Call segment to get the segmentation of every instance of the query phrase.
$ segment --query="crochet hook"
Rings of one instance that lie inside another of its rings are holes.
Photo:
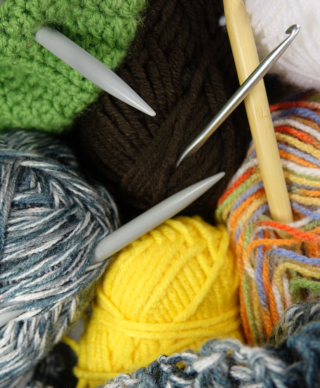
[[[37,31],[34,38],[37,42],[66,63],[75,70],[102,89],[117,98],[131,106],[151,116],[157,115],[154,110],[128,85],[118,76],[106,66],[97,59],[64,35],[58,31],[47,27],[43,27]]]
[[[266,57],[252,72],[239,88],[215,116],[206,126],[203,130],[191,143],[184,151],[181,155],[176,165],[177,168],[184,159],[190,156],[200,149],[203,145],[215,131],[237,107],[245,98],[248,94],[257,84],[282,55],[294,39],[299,31],[299,25],[294,25],[289,27],[286,32],[289,36]]]
[[[108,258],[120,250],[133,241],[175,215],[186,207],[202,195],[224,177],[225,173],[221,172],[190,186],[171,196],[120,228],[100,241],[97,246],[90,264],[94,265]],[[6,324],[13,319],[17,318],[19,315],[23,314],[22,320],[33,316],[34,312],[24,311],[21,308],[17,310],[5,312],[0,314],[0,327]],[[7,303],[0,305],[1,308],[11,307],[14,304]],[[15,300],[15,304],[23,302],[24,300]]]
[[[249,94],[244,101],[250,127],[254,143],[271,216],[274,221],[285,223],[289,223],[293,221],[292,211],[281,162],[266,92],[263,80],[261,80]],[[259,60],[252,29],[250,19],[247,13],[243,0],[224,0],[224,8],[228,33],[240,84],[243,83],[246,79],[259,64]],[[297,34],[299,30],[299,25],[294,25],[286,31],[291,35],[286,39],[289,45]]]

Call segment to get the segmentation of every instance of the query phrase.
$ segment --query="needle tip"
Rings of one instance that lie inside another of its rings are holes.
[[[149,105],[148,109],[149,108],[147,112],[144,112],[150,116],[154,117],[155,115],[156,117],[156,113]]]
[[[291,26],[286,30],[286,34],[293,35],[291,34],[295,34],[295,35],[299,32],[300,28],[300,25],[299,24],[295,24]]]
[[[155,117],[156,113],[137,93],[127,85],[125,85],[125,87],[121,94],[121,99],[120,96],[114,96],[120,99],[124,102],[138,110],[150,116]]]

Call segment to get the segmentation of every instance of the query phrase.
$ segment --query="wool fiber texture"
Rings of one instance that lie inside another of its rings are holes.
[[[93,285],[108,263],[106,261],[97,265],[90,265],[90,259],[99,240],[114,230],[118,224],[117,209],[111,197],[103,187],[88,183],[78,172],[76,160],[70,149],[58,140],[46,134],[14,130],[0,134],[0,140],[0,290],[0,314],[12,310],[21,309],[21,315],[0,328],[0,388],[16,387],[26,372],[45,356],[52,346],[60,340],[72,322],[78,317],[82,310],[92,297]]]
[[[320,306],[318,301],[317,303],[299,303],[290,307],[286,312],[283,318],[274,329],[271,338],[270,345],[263,347],[253,347],[245,346],[236,340],[212,340],[206,343],[198,353],[188,351],[167,356],[161,356],[147,367],[138,370],[130,375],[123,374],[105,384],[102,388],[164,388],[168,387],[177,388],[189,387],[206,388],[249,388],[253,387],[266,388],[295,388],[299,387],[312,388],[320,388]],[[280,338],[277,331],[281,331]],[[279,342],[275,341],[279,337]]]
[[[202,0],[150,0],[144,23],[139,30],[125,62],[117,72],[156,112],[156,117],[149,117],[104,93],[99,98],[75,123],[73,138],[78,141],[78,149],[99,179],[107,183],[112,180],[117,196],[134,208],[144,211],[191,184],[224,170],[227,176],[193,204],[183,213],[192,215],[197,214],[205,218],[211,215],[219,196],[243,160],[250,138],[250,133],[244,109],[241,105],[212,136],[204,146],[177,169],[175,165],[180,155],[239,87],[227,32],[217,24],[223,11],[222,1]]]
[[[42,26],[50,26],[57,29],[110,68],[115,69],[122,61],[130,44],[134,37],[140,18],[140,12],[144,6],[146,0],[6,0],[0,6],[0,94],[1,116],[0,130],[4,128],[33,128],[53,132],[60,132],[70,125],[77,114],[96,99],[101,90],[39,44],[34,41],[34,35]]]
[[[269,336],[274,326],[283,315],[286,308],[295,303],[301,301],[318,299],[320,294],[320,219],[319,214],[320,194],[320,96],[317,92],[303,96],[300,100],[288,101],[270,106],[280,155],[294,218],[294,222],[286,225],[271,219],[254,145],[252,145],[242,166],[232,179],[226,191],[220,199],[216,215],[217,219],[227,225],[231,237],[233,249],[236,254],[240,276],[240,292],[241,314],[247,340],[251,344],[263,344]],[[280,237],[279,232],[283,232]]]
[[[70,347],[62,342],[59,342],[49,353],[46,357],[39,362],[34,369],[31,379],[29,378],[26,384],[22,385],[22,383],[16,388],[25,388],[38,385],[43,387],[60,388],[76,388],[77,380],[72,371],[72,367],[76,365],[76,355]]]
[[[292,44],[270,70],[270,73],[275,73],[281,76],[282,80],[286,81],[303,89],[315,89],[320,90],[320,44],[319,35],[320,13],[318,0],[284,0],[280,1],[274,0],[245,0],[246,7],[251,19],[251,22],[259,54],[261,60],[275,48],[284,39],[287,28],[294,24],[299,24],[301,29],[298,35]]]
[[[212,340],[206,343],[198,353],[188,351],[160,357],[148,366],[140,369],[130,375],[122,374],[105,384],[102,388],[165,388],[169,386],[175,388],[191,387],[206,388],[249,388],[253,387],[266,388],[295,388],[299,387],[314,388],[320,388],[320,379],[319,370],[320,306],[319,302],[314,303],[306,302],[293,305],[287,309],[284,315],[274,328],[266,347],[246,347],[235,340]],[[51,388],[38,380],[34,380],[27,388]]]
[[[153,361],[162,354],[170,354],[188,349],[198,350],[210,338],[233,338],[243,340],[240,315],[238,293],[239,281],[235,258],[229,246],[229,235],[225,225],[211,226],[195,215],[195,217],[180,217],[169,220],[133,242],[114,256],[109,268],[101,280],[93,307],[92,316],[79,342],[74,347],[78,355],[78,364],[73,373],[79,378],[78,388],[94,388],[121,373],[129,373]]]

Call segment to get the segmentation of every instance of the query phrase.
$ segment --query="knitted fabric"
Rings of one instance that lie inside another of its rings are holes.
[[[157,113],[156,117],[149,117],[104,93],[98,99],[75,124],[73,138],[78,142],[79,154],[86,158],[86,167],[90,163],[92,172],[97,173],[97,177],[108,185],[113,181],[116,195],[130,205],[140,210],[146,210],[169,196],[198,181],[221,171],[226,171],[226,176],[201,198],[193,203],[184,213],[212,218],[212,212],[220,195],[244,158],[250,137],[250,133],[243,107],[239,107],[199,151],[189,158],[176,170],[175,166],[178,158],[184,150],[238,88],[237,76],[226,30],[218,25],[219,16],[223,13],[222,1],[202,0],[150,0],[147,14],[123,66],[117,72]]]
[[[310,94],[297,101],[291,101],[277,104],[271,107],[277,141],[294,217],[294,222],[287,225],[271,220],[254,146],[252,145],[242,166],[231,181],[228,188],[219,201],[219,206],[216,213],[217,219],[226,223],[231,236],[233,249],[236,253],[240,275],[240,291],[241,313],[246,336],[250,344],[262,344],[269,336],[274,326],[289,305],[302,300],[311,300],[320,294],[320,228],[319,206],[320,188],[320,106],[320,94]],[[278,231],[286,232],[286,234],[277,235]]]
[[[170,356],[161,356],[146,368],[142,368],[131,375],[120,375],[106,384],[103,388],[164,388],[168,387],[177,388],[189,387],[208,388],[247,388],[251,387],[268,388],[320,388],[320,303],[300,303],[289,308],[286,313],[283,320],[275,328],[271,338],[273,344],[262,348],[245,346],[236,340],[212,340],[206,343],[199,353],[190,352],[176,353]],[[281,342],[274,342],[278,331],[283,333]]]
[[[45,356],[52,345],[60,340],[67,328],[79,315],[92,296],[94,283],[106,266],[106,262],[90,266],[91,257],[98,241],[116,228],[118,224],[117,210],[108,192],[100,186],[91,185],[79,175],[76,160],[70,149],[58,140],[45,134],[19,131],[11,131],[0,134],[0,297],[0,315],[9,311],[20,309],[21,315],[0,328],[0,388],[15,387],[29,369]]]
[[[284,0],[280,1],[274,0],[245,0],[246,7],[251,19],[251,22],[259,54],[261,60],[277,46],[284,39],[287,28],[294,24],[299,24],[301,29],[293,44],[287,50],[270,70],[270,73],[274,73],[280,75],[283,80],[304,89],[315,89],[320,90],[320,41],[318,35],[318,28],[320,21],[319,0],[297,0],[293,1],[289,0]]]
[[[238,275],[234,256],[229,248],[229,236],[226,228],[222,225],[214,227],[206,223],[199,217],[180,217],[166,222],[132,243],[116,255],[98,287],[96,300],[93,306],[92,316],[80,341],[75,347],[78,357],[78,365],[73,371],[79,379],[78,388],[93,388],[122,372],[130,372],[153,361],[161,354],[170,354],[188,349],[198,350],[209,338],[233,338],[242,339],[238,297]]]
[[[48,25],[60,30],[64,34],[110,68],[114,69],[121,63],[134,36],[139,20],[139,13],[145,4],[144,0],[7,0],[0,7],[0,94],[1,116],[0,129],[16,127],[25,128],[34,128],[54,132],[60,132],[73,121],[74,117],[97,98],[100,89],[71,68],[47,50],[34,41],[34,35],[43,25]]]

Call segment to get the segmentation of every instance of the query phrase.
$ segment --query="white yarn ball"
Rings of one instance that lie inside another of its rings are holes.
[[[320,0],[245,0],[246,7],[250,16],[260,59],[261,60],[286,38],[285,30],[293,24],[299,24],[301,28],[299,34],[291,44],[287,50],[272,68],[269,73],[275,73],[283,77],[284,80],[301,88],[306,89],[315,89],[320,90]]]

